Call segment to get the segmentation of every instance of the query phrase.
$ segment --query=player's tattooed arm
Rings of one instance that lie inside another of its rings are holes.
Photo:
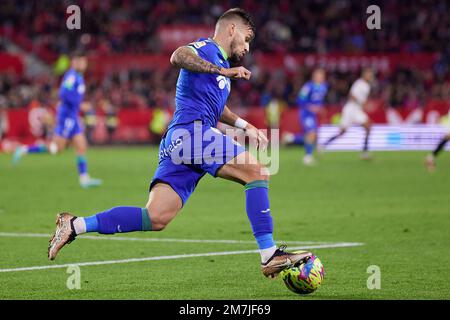
[[[203,59],[196,54],[190,47],[186,46],[182,46],[175,50],[172,55],[170,59],[171,65],[188,70],[193,72],[204,73],[209,73],[221,75],[228,77],[232,79],[244,79],[249,80],[251,76],[251,72],[242,66],[230,68],[225,68],[218,66]]]
[[[170,59],[171,65],[188,70],[194,72],[202,73],[206,73],[221,74],[221,69],[225,69],[207,61],[198,56],[192,49],[186,46],[182,46],[175,50],[172,55]]]

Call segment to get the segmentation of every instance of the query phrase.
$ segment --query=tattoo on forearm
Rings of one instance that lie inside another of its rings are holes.
[[[192,50],[187,47],[181,47],[174,52],[174,59],[175,65],[181,68],[194,72],[203,73],[207,73],[220,74],[220,67],[205,60],[196,55]]]

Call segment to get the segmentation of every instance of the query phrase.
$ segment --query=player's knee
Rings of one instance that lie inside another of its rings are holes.
[[[247,183],[253,181],[258,180],[262,180],[269,181],[270,177],[270,173],[268,169],[264,166],[259,164],[251,168],[249,174],[250,176],[247,182]]]
[[[160,231],[164,230],[167,225],[167,222],[166,224],[156,221],[152,222],[152,231]]]
[[[165,229],[169,222],[167,220],[163,219],[160,217],[152,217],[151,222],[152,231],[161,231]]]
[[[78,146],[76,149],[77,156],[78,155],[85,155],[87,152],[87,148],[84,146]]]
[[[316,133],[313,131],[312,131],[308,133],[306,137],[307,142],[312,143],[315,141],[316,137]]]

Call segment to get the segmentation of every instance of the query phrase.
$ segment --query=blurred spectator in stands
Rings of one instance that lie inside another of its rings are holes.
[[[264,105],[266,112],[266,118],[270,128],[279,128],[280,117],[283,110],[287,108],[287,104],[283,98],[283,90],[284,88],[282,84],[280,85],[274,85],[267,97],[267,104]]]
[[[6,108],[0,105],[0,140],[1,140],[3,136],[9,129],[9,124],[7,116]]]
[[[94,105],[94,104],[89,101],[85,101],[81,103],[81,110],[83,115],[83,119],[85,127],[86,137],[90,145],[91,144],[95,144],[94,133],[97,124],[97,120],[96,109]]]
[[[28,121],[30,125],[30,130],[33,136],[44,140],[49,139],[53,131],[54,125],[54,116],[50,107],[49,107],[37,99],[33,99],[28,106],[29,111],[28,114]]]
[[[119,122],[116,110],[113,105],[112,105],[108,99],[101,99],[98,105],[99,107],[103,112],[105,116],[105,122],[108,135],[108,143],[112,143],[114,135],[116,131],[119,124]]]
[[[70,59],[68,55],[66,54],[61,54],[58,58],[54,64],[54,71],[55,75],[60,76],[62,76],[66,70],[70,67]]]
[[[232,0],[213,0],[204,5],[196,1],[170,1],[164,2],[152,0],[117,1],[112,0],[94,1],[82,0],[78,1],[83,13],[83,24],[82,31],[69,33],[63,28],[65,15],[61,15],[68,3],[64,1],[43,0],[33,1],[4,0],[0,4],[0,21],[8,36],[17,32],[24,45],[30,46],[35,52],[47,58],[54,60],[81,36],[83,44],[88,50],[107,53],[116,52],[154,53],[161,50],[158,32],[160,26],[182,24],[211,25],[221,11],[238,5],[253,14],[256,26],[258,31],[252,47],[259,51],[284,52],[310,52],[323,53],[340,51],[353,52],[408,52],[441,51],[443,44],[449,43],[450,5],[448,1],[434,0],[421,0],[410,2],[406,5],[400,0],[382,1],[378,3],[383,10],[382,29],[368,32],[365,25],[366,9],[374,1],[364,0],[359,1],[345,0],[335,1],[313,0],[284,0],[276,2],[249,0],[240,1]]]

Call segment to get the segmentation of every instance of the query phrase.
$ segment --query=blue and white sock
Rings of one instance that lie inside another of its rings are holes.
[[[270,211],[270,207],[268,195],[268,181],[262,180],[256,180],[245,185],[246,199],[246,209],[248,217],[250,221],[254,236],[258,245],[261,256],[262,263],[264,263],[272,256],[276,249],[275,243],[273,239],[273,223]]]
[[[81,177],[87,175],[87,160],[85,156],[81,155],[80,155],[78,156],[77,157],[77,166],[78,172]]]
[[[115,207],[108,210],[89,217],[79,217],[75,219],[73,223],[76,234],[79,234],[89,232],[97,232],[101,234],[106,234],[123,233],[137,231],[151,231],[151,221],[146,208],[123,206]]]
[[[43,144],[38,144],[34,145],[31,145],[26,148],[26,152],[31,154],[32,153],[44,153],[48,152],[48,148]]]
[[[310,143],[306,141],[305,140],[305,144],[304,144],[306,155],[312,155],[314,151],[315,146],[314,143]]]

